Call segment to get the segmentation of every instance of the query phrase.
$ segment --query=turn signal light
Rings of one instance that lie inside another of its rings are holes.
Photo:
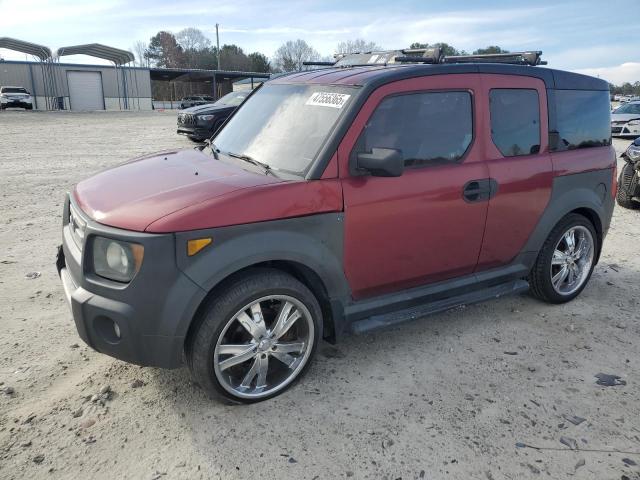
[[[200,252],[203,249],[213,242],[212,237],[203,238],[188,240],[187,245],[187,252],[188,256],[193,256]]]

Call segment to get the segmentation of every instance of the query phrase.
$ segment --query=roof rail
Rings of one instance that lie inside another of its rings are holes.
[[[487,54],[465,55],[449,56],[445,56],[442,63],[468,63],[472,62],[479,63],[501,63],[525,65],[533,66],[540,65],[546,65],[547,62],[541,60],[542,51],[526,51],[522,52],[516,52]]]
[[[429,48],[413,48],[374,52],[355,52],[347,54],[334,54],[335,61],[316,61],[302,62],[306,66],[340,67],[367,66],[384,66],[395,63],[449,64],[460,63],[496,63],[534,66],[548,64],[541,60],[542,51],[529,51],[487,54],[463,55],[446,56],[438,46]]]

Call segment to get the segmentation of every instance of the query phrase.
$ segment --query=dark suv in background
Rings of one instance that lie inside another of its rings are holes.
[[[189,97],[184,97],[181,101],[180,105],[180,109],[184,109],[199,105],[203,105],[205,104],[212,103],[216,100],[210,96],[187,96]]]
[[[186,109],[178,114],[177,123],[177,134],[186,135],[189,139],[199,142],[211,137],[220,127],[224,122],[252,91],[240,91],[238,92],[232,92],[222,97],[215,103],[197,106]]]

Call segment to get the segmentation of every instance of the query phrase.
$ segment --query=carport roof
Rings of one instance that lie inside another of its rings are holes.
[[[32,55],[38,58],[42,61],[44,61],[51,57],[52,53],[50,49],[45,46],[24,41],[8,37],[0,37],[0,48],[5,48],[16,51]]]
[[[62,47],[57,50],[57,56],[83,54],[110,61],[117,65],[122,65],[134,61],[135,57],[131,52],[124,50],[96,43],[91,44],[79,45],[74,46]]]
[[[237,79],[250,77],[257,78],[269,78],[271,74],[262,72],[250,72],[236,71],[214,70],[192,69],[166,68],[150,68],[150,75],[152,80],[176,81],[197,81],[208,80],[215,76],[216,80],[225,79]]]

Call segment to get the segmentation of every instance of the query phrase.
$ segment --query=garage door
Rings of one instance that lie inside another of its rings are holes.
[[[67,75],[70,99],[70,104],[71,110],[78,111],[104,110],[104,102],[101,72],[90,72],[68,71]]]

